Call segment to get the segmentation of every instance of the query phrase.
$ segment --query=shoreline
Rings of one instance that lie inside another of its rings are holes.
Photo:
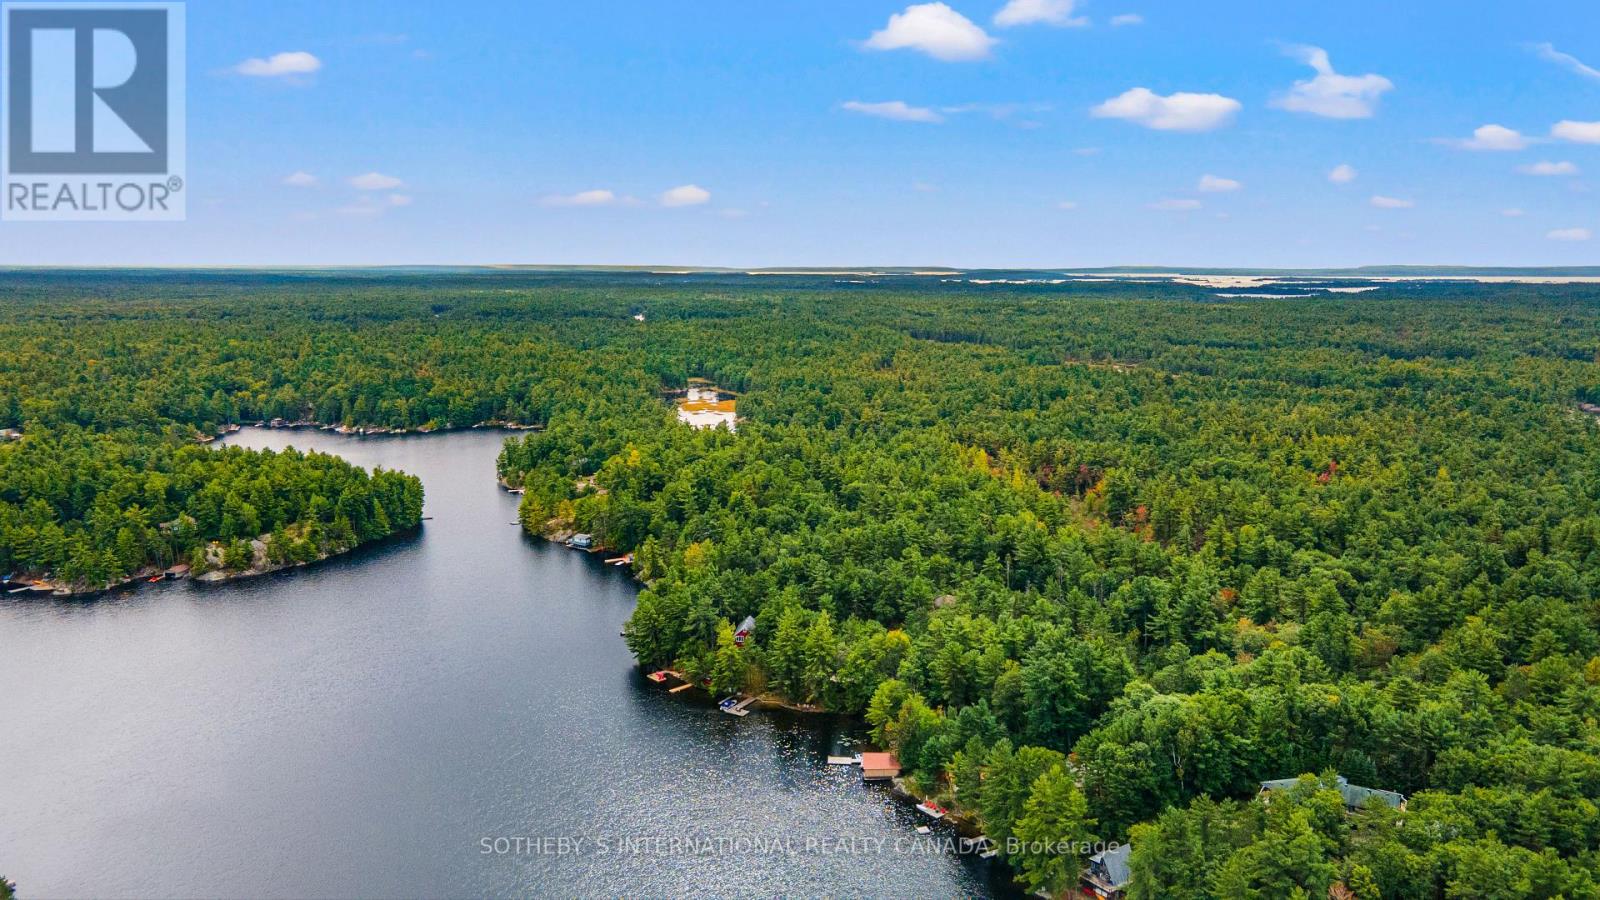
[[[205,571],[197,575],[190,573],[174,577],[166,575],[167,569],[147,566],[121,580],[102,586],[84,588],[49,580],[31,580],[26,588],[15,588],[17,599],[87,600],[126,588],[136,589],[153,584],[175,581],[185,581],[209,587],[284,572],[311,567],[347,556],[357,551],[378,546],[395,539],[419,532],[423,528],[420,521],[416,526],[396,531],[382,538],[355,545],[349,548],[321,555],[314,559],[298,562],[270,563],[264,567],[251,566],[245,569],[218,568]],[[217,545],[208,545],[208,552]]]
[[[241,431],[246,427],[267,430],[313,430],[333,432],[342,436],[358,437],[381,436],[415,436],[452,433],[490,428],[519,432],[541,431],[545,428],[544,424],[515,422],[493,419],[470,425],[459,426],[451,424],[432,428],[421,426],[415,428],[360,425],[356,426],[338,425],[309,420],[285,421],[276,419],[269,421],[259,420],[252,422],[230,423],[211,434],[197,431],[193,439],[198,443],[209,444]]]

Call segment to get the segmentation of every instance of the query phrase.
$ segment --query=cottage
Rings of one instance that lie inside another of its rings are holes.
[[[1352,811],[1364,807],[1369,799],[1375,798],[1385,805],[1403,811],[1406,807],[1406,798],[1402,794],[1387,790],[1351,785],[1344,776],[1336,776],[1336,788],[1342,796],[1347,809]],[[1270,800],[1270,794],[1275,791],[1291,789],[1299,783],[1298,778],[1261,781],[1258,796],[1264,800]]]
[[[167,579],[180,579],[186,577],[190,574],[191,568],[188,564],[177,564],[165,570],[164,574]]]
[[[1132,845],[1121,844],[1092,855],[1081,875],[1082,892],[1087,896],[1118,900],[1124,897],[1126,887],[1131,879],[1128,863]]]
[[[884,753],[868,752],[861,755],[862,776],[864,780],[883,780],[895,778],[900,774],[900,765],[893,753]]]
[[[742,648],[752,635],[756,625],[755,617],[751,616],[747,616],[740,624],[734,636],[735,645]]]
[[[576,549],[585,550],[592,549],[594,544],[592,535],[588,534],[575,534],[568,540],[568,546]]]

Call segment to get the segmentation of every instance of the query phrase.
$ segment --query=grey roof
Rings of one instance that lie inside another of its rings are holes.
[[[1375,797],[1388,806],[1398,808],[1406,799],[1401,793],[1386,790],[1352,785],[1342,776],[1336,776],[1336,787],[1348,808],[1358,808],[1363,806],[1368,799]],[[1290,789],[1299,783],[1299,778],[1287,778],[1260,782],[1261,790],[1265,792]]]
[[[1122,844],[1095,854],[1090,858],[1092,863],[1096,863],[1103,869],[1106,879],[1115,887],[1120,888],[1131,880],[1128,862],[1132,846],[1128,844]]]

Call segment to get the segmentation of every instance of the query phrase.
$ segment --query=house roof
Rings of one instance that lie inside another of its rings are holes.
[[[863,770],[882,769],[899,769],[899,762],[892,753],[884,753],[868,752],[861,754],[861,763]]]
[[[1386,805],[1397,808],[1406,801],[1404,795],[1397,792],[1348,784],[1346,777],[1336,776],[1336,788],[1340,793],[1347,807],[1356,808],[1363,806],[1368,799],[1375,797]],[[1290,789],[1299,783],[1299,778],[1288,778],[1260,782],[1261,790],[1265,792]]]
[[[1128,883],[1131,878],[1128,863],[1132,845],[1122,844],[1095,854],[1090,857],[1091,863],[1098,865],[1104,874],[1104,878],[1114,887],[1120,888]]]

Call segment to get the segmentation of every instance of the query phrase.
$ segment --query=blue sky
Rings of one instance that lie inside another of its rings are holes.
[[[282,264],[569,263],[573,264],[1079,266],[1136,263],[1231,266],[1307,266],[1409,263],[1503,265],[1600,263],[1600,5],[1584,0],[1514,4],[1484,0],[1294,3],[1151,0],[948,0],[948,5],[858,0],[417,3],[194,0],[188,4],[189,217],[187,223],[0,224],[0,264]]]

